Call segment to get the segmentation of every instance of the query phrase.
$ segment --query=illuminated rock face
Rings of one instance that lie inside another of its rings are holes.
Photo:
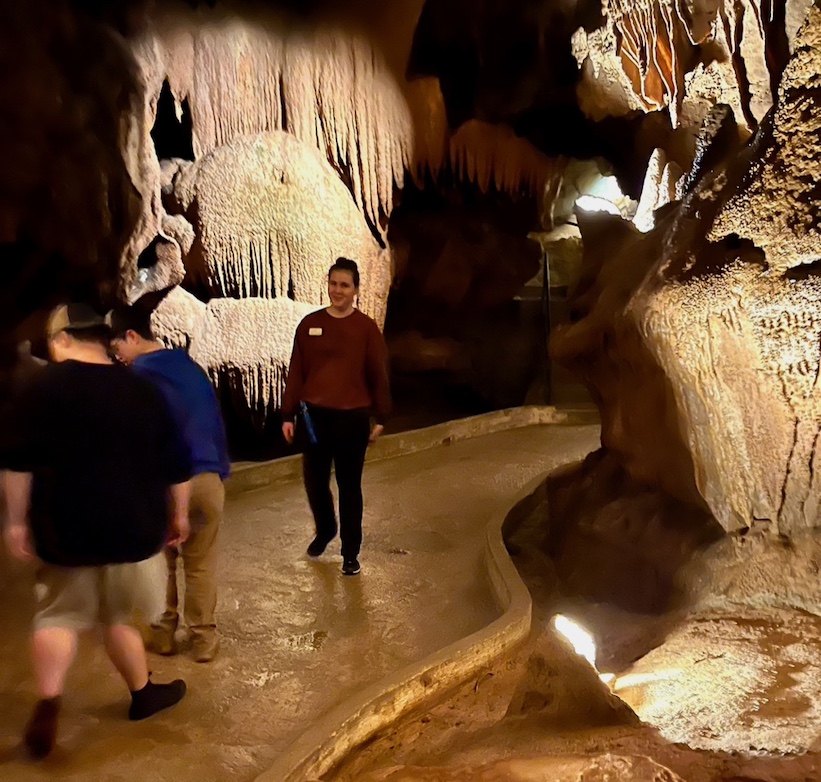
[[[191,278],[204,285],[212,296],[231,298],[288,298],[314,305],[327,305],[327,271],[339,255],[352,258],[359,264],[361,279],[360,309],[380,323],[384,322],[391,261],[374,238],[342,181],[320,154],[286,133],[273,132],[242,138],[221,147],[195,163],[183,166],[173,181],[171,198],[177,211],[190,216],[196,237],[186,262]]]
[[[574,52],[584,75],[578,96],[588,116],[599,118],[608,114],[621,115],[635,109],[655,111],[668,107],[673,125],[698,127],[711,106],[721,102],[731,106],[739,123],[754,128],[773,103],[773,97],[781,73],[793,51],[796,31],[811,5],[811,0],[790,0],[775,4],[760,0],[604,0],[605,26],[588,34],[579,29],[574,40]]]
[[[586,264],[573,308],[576,321],[555,334],[553,354],[583,375],[602,411],[602,445],[609,460],[615,460],[636,492],[663,492],[692,510],[691,523],[706,528],[705,507],[728,534],[753,528],[766,536],[794,539],[816,528],[821,494],[819,441],[821,437],[821,396],[818,389],[821,360],[821,287],[813,262],[821,258],[817,189],[821,118],[821,11],[812,9],[796,45],[796,53],[784,75],[777,112],[739,156],[726,149],[725,164],[704,170],[680,204],[658,212],[656,229],[644,236],[610,216],[582,219]],[[597,522],[602,538],[612,534],[605,509]]]
[[[302,317],[317,309],[315,305],[298,302],[286,297],[272,298],[249,297],[240,299],[215,297],[206,304],[178,286],[162,299],[152,315],[152,328],[170,345],[187,349],[191,357],[205,369],[213,383],[230,399],[235,410],[246,411],[252,424],[262,427],[268,414],[280,405],[292,349],[293,336]]]

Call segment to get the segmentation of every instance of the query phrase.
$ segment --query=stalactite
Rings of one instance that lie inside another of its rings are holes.
[[[359,262],[362,278],[362,309],[380,323],[384,321],[391,270],[390,255],[378,246],[344,184],[319,152],[286,133],[276,132],[238,139],[219,148],[185,169],[175,180],[173,196],[175,211],[192,213],[198,240],[187,261],[188,273],[216,296],[233,297],[293,298],[316,306],[326,301],[326,276],[328,267],[342,254]]]
[[[698,96],[699,88],[690,77],[691,70],[699,64],[703,72],[712,68],[714,77],[727,61],[732,63],[736,84],[727,86],[731,93],[739,92],[741,97],[739,121],[754,128],[770,108],[782,72],[788,61],[798,24],[811,6],[811,0],[714,0],[710,3],[699,3],[692,0],[604,0],[604,10],[617,42],[617,53],[632,90],[646,111],[655,111],[669,106],[673,126],[679,122],[683,101],[692,91]],[[701,80],[708,92],[715,89],[715,77]],[[696,48],[708,43],[710,47],[699,52]]]
[[[448,143],[449,129],[444,99],[438,79],[433,77],[416,79],[408,83],[406,93],[411,113],[414,120],[414,147],[410,169],[417,183],[421,184],[427,174],[435,180],[445,166],[448,153]]]
[[[563,172],[564,164],[561,160],[547,157],[526,140],[515,135],[511,129],[505,126],[491,125],[478,120],[470,120],[461,126],[451,138],[449,151],[451,169],[456,177],[476,184],[483,193],[489,192],[491,185],[499,191],[514,196],[526,194],[542,199],[544,193]]]
[[[677,125],[678,114],[684,95],[684,75],[686,71],[681,54],[690,43],[692,37],[678,0],[645,0],[639,3],[632,0],[610,0],[609,9],[617,33],[618,51],[625,71],[632,82],[634,91],[650,112],[669,106],[672,124]]]
[[[202,365],[218,388],[227,388],[240,407],[247,407],[255,421],[262,424],[269,410],[280,408],[296,327],[302,318],[316,308],[312,305],[299,303],[288,299],[247,298],[242,300],[216,299],[208,303],[202,320],[193,337],[190,350],[192,358]],[[250,323],[255,324],[251,330],[246,326]]]
[[[178,106],[187,99],[191,108],[195,153],[200,157],[239,137],[274,130],[284,130],[323,153],[351,185],[352,194],[374,230],[379,234],[392,208],[394,187],[403,185],[405,172],[414,154],[414,123],[402,88],[370,41],[347,30],[329,28],[297,31],[234,19],[206,25],[197,17],[178,16],[158,21],[152,34],[158,40],[168,81]]]

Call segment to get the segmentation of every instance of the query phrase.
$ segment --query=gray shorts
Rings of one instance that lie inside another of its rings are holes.
[[[35,586],[36,609],[33,624],[35,630],[52,627],[57,627],[77,630],[88,629],[100,624],[110,626],[143,622],[150,623],[162,614],[165,607],[165,589],[167,574],[165,559],[162,552],[144,561],[95,567],[65,567],[44,563],[37,572]]]

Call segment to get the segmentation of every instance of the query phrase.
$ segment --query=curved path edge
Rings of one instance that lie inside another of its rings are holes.
[[[370,462],[410,454],[459,441],[496,432],[536,425],[577,425],[599,423],[599,411],[596,407],[560,408],[553,406],[529,405],[501,410],[438,424],[428,427],[383,436],[373,445],[368,448],[366,461]],[[259,463],[243,463],[233,467],[231,476],[226,483],[227,496],[235,496],[244,492],[268,487],[283,481],[302,480],[301,455],[297,454]]]
[[[531,629],[531,596],[508,554],[503,539],[503,530],[513,516],[525,511],[535,499],[538,487],[544,483],[544,476],[537,476],[518,492],[510,508],[501,518],[493,519],[487,526],[485,544],[485,566],[492,590],[502,615],[484,628],[444,648],[385,677],[344,701],[311,726],[265,771],[256,778],[256,782],[306,782],[319,779],[333,769],[350,752],[403,715],[466,681],[476,672],[525,641]],[[593,422],[588,411],[558,411],[554,408],[530,407],[493,413],[456,423],[470,423],[465,437],[477,436],[504,429],[543,424],[572,424]],[[430,428],[418,441],[423,444],[453,427],[452,423]],[[455,438],[452,431],[426,447],[447,443],[447,437]]]

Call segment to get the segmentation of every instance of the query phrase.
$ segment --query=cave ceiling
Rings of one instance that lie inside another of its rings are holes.
[[[434,173],[441,164],[474,173],[471,181],[508,182],[511,174],[474,161],[483,156],[508,154],[492,136],[529,140],[542,155],[608,159],[630,194],[638,198],[648,160],[655,147],[665,147],[665,157],[686,172],[694,156],[698,128],[715,102],[728,102],[739,125],[752,132],[769,108],[809,0],[532,0],[512,3],[501,0],[410,0],[389,8],[369,0],[342,3],[329,0],[179,2],[192,13],[221,12],[245,20],[270,11],[282,14],[309,29],[322,19],[367,36],[405,92],[412,114],[414,101],[430,109],[423,163]],[[24,4],[5,3],[0,11],[3,60],[0,102],[8,119],[0,132],[3,177],[0,185],[0,249],[5,276],[1,303],[4,333],[59,296],[90,288],[112,291],[118,256],[128,245],[135,256],[152,243],[144,201],[160,198],[141,190],[145,172],[119,152],[125,125],[133,121],[144,74],[127,42],[136,39],[157,14],[173,5],[142,0],[34,0]],[[349,186],[379,242],[392,202],[391,186],[402,188],[404,166],[416,178],[421,172],[400,138],[383,151],[392,161],[382,179]],[[362,166],[345,167],[362,143],[356,128],[351,146],[329,161],[346,180]],[[455,139],[477,136],[474,123],[485,129],[482,153],[442,139],[441,120]]]

